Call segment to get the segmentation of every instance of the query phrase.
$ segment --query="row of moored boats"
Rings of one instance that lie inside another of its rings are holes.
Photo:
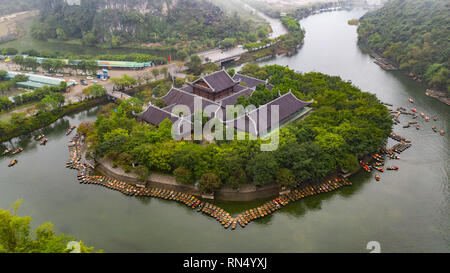
[[[254,220],[267,216],[290,203],[306,197],[321,193],[330,192],[347,185],[352,185],[349,181],[342,177],[334,179],[318,185],[313,185],[293,190],[287,194],[281,195],[266,203],[261,206],[245,211],[234,218],[225,210],[215,205],[208,202],[202,201],[193,195],[190,194],[156,188],[147,188],[143,185],[134,185],[109,177],[94,175],[92,169],[81,161],[81,135],[76,135],[69,144],[70,159],[67,163],[67,167],[78,170],[78,178],[81,184],[90,184],[102,186],[112,190],[115,190],[129,196],[136,196],[153,197],[180,202],[193,209],[215,218],[225,228],[235,229],[238,225],[244,227]]]

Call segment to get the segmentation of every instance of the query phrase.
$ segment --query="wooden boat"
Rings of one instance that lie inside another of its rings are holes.
[[[409,102],[412,103],[414,103],[414,100],[411,98],[409,98]]]
[[[19,148],[15,150],[10,154],[14,155],[22,152],[23,150],[23,148]]]
[[[436,126],[432,126],[432,130],[435,132],[437,132],[437,130]]]
[[[13,160],[9,163],[8,167],[11,167],[17,164],[19,162],[16,160],[17,159]]]
[[[445,134],[444,130],[441,130],[440,133],[441,136],[444,136]]]
[[[399,170],[399,167],[397,166],[391,166],[386,169],[388,170]]]

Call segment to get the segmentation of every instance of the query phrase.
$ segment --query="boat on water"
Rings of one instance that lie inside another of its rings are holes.
[[[11,167],[17,164],[19,162],[16,160],[17,159],[13,160],[9,163],[8,167]]]
[[[46,136],[43,134],[41,134],[37,136],[36,135],[35,140],[40,140],[44,138]]]
[[[424,113],[420,113],[420,115],[423,119],[425,116],[425,114]]]
[[[409,102],[412,103],[414,103],[414,100],[411,98],[409,98]]]
[[[391,166],[386,169],[388,170],[399,170],[399,167],[397,166]]]
[[[12,152],[12,149],[5,149],[5,150],[2,155],[6,155]]]
[[[430,119],[429,118],[429,117],[425,117],[425,119],[428,123]]]
[[[414,108],[411,108],[411,111],[415,113],[418,111]]]
[[[10,154],[14,155],[20,153],[24,150],[23,148],[19,148],[15,150]]]
[[[41,140],[40,145],[46,145],[46,144],[48,141],[49,140],[45,138]]]
[[[379,175],[376,175],[375,179],[378,181],[380,181],[380,179],[381,179]]]
[[[437,118],[439,117],[435,116],[433,118],[434,121],[437,121],[439,119]]]
[[[435,132],[437,132],[437,130],[436,126],[432,126],[432,130]]]
[[[441,136],[444,136],[445,135],[445,131],[443,130],[441,130],[440,133]]]
[[[416,127],[416,130],[420,130],[420,126],[418,124]]]

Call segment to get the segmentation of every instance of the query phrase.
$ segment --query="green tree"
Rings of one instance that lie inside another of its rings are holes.
[[[253,180],[254,184],[259,185],[268,184],[276,181],[276,175],[279,167],[277,162],[272,152],[263,152],[258,154],[248,163],[247,168],[247,172]]]
[[[33,231],[31,229],[31,218],[27,216],[23,217],[18,216],[17,213],[22,201],[18,201],[8,210],[4,210],[0,209],[0,253],[68,253],[74,250],[72,249],[68,249],[68,243],[75,240],[70,235],[58,234],[53,230],[53,225],[50,223],[45,223],[39,226]],[[81,242],[78,242],[80,247],[79,249],[81,253],[92,253],[95,249],[92,247],[88,247]]]
[[[206,193],[211,193],[215,191],[213,190],[220,188],[221,184],[221,182],[217,175],[216,175],[212,173],[206,173],[202,175],[199,180],[199,187],[202,191]]]
[[[190,63],[189,61],[186,65],[195,75],[199,75],[201,72],[201,68],[202,62],[201,58],[197,55],[192,55],[190,59]]]
[[[178,167],[178,168],[174,170],[174,176],[176,180],[178,183],[187,184],[193,183],[193,177],[191,171],[183,167]]]

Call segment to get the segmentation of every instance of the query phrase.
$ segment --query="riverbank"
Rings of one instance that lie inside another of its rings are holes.
[[[170,175],[164,174],[151,173],[145,181],[140,181],[134,173],[124,171],[119,167],[114,167],[110,161],[104,159],[94,162],[86,159],[85,155],[86,147],[86,143],[79,141],[80,161],[89,166],[94,171],[102,175],[125,183],[134,186],[142,186],[146,188],[156,188],[165,190],[181,192],[185,194],[189,194],[200,198],[206,196],[199,188],[194,185],[184,184],[177,183],[174,177]],[[208,197],[218,201],[237,202],[245,202],[261,200],[272,198],[284,193],[288,193],[294,190],[303,190],[308,187],[316,187],[328,181],[334,181],[340,177],[348,178],[361,170],[360,167],[355,170],[344,174],[338,171],[334,172],[318,182],[314,182],[303,183],[293,188],[289,189],[280,187],[280,185],[273,183],[261,186],[256,186],[253,184],[247,184],[241,185],[239,189],[234,189],[230,186],[226,185],[215,191],[213,195]],[[371,157],[367,156],[363,159],[367,161]],[[72,161],[75,161],[75,157],[72,157]]]
[[[379,53],[372,49],[368,47],[367,43],[363,40],[359,38],[358,43],[371,57],[375,59],[374,63],[381,67],[383,69],[387,71],[399,71],[403,73],[409,77],[413,80],[417,82],[425,85],[422,79],[415,75],[409,71],[405,70],[401,70],[396,63],[389,59],[381,57]],[[425,93],[428,96],[436,99],[450,106],[450,96],[449,92],[438,90],[432,89],[431,86],[429,90],[428,88]]]
[[[99,105],[103,103],[107,100],[106,96],[100,98],[90,99],[82,102],[78,102],[68,105],[59,108],[47,113],[41,113],[37,115],[33,116],[26,117],[20,122],[22,125],[0,128],[1,135],[0,139],[0,143],[8,141],[14,138],[19,136],[28,134],[47,126],[48,126],[64,116],[80,111]]]
[[[295,189],[280,192],[278,196],[272,200],[267,202],[260,206],[245,211],[241,213],[236,217],[232,217],[230,213],[220,207],[206,201],[202,201],[190,193],[180,192],[153,187],[143,184],[132,185],[123,181],[109,177],[95,175],[92,168],[89,164],[83,163],[83,158],[82,153],[84,149],[82,143],[83,136],[77,134],[69,143],[70,160],[66,163],[66,167],[77,170],[78,172],[77,178],[81,184],[89,184],[102,186],[129,196],[136,197],[155,197],[180,202],[191,208],[214,218],[226,229],[230,227],[233,231],[238,224],[244,229],[251,221],[265,217],[295,201],[308,197],[322,193],[327,193],[338,189],[344,186],[352,185],[345,177],[340,177],[314,185],[305,184]]]

